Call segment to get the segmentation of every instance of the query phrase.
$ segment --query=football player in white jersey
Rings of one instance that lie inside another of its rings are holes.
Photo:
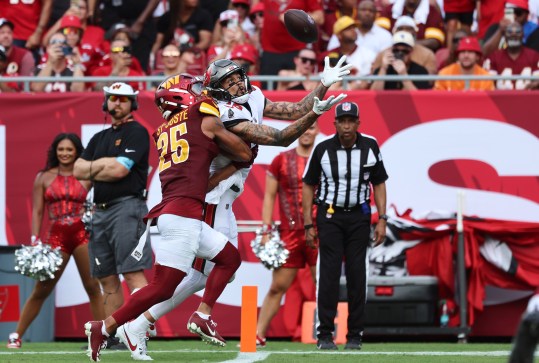
[[[211,176],[208,189],[212,190],[206,196],[207,207],[205,211],[206,222],[216,230],[227,236],[237,248],[238,236],[236,220],[231,206],[243,190],[243,186],[256,156],[258,145],[288,146],[301,135],[325,112],[345,98],[345,93],[321,101],[332,84],[342,81],[342,77],[350,73],[350,65],[342,66],[347,56],[343,56],[334,67],[329,67],[329,58],[326,57],[324,70],[321,76],[321,83],[298,103],[288,102],[273,102],[265,98],[261,90],[251,85],[248,77],[242,67],[232,61],[224,59],[216,61],[209,66],[204,77],[204,84],[209,95],[217,101],[222,121],[226,128],[240,137],[246,142],[251,143],[253,156],[250,163],[235,163],[222,154],[215,158],[210,168]],[[145,345],[146,334],[151,324],[180,304],[191,295],[205,288],[207,277],[213,267],[213,263],[198,259],[193,262],[193,268],[176,289],[172,298],[154,306],[134,320],[124,325],[124,330],[131,340]],[[297,120],[281,130],[262,124],[263,116],[281,120]],[[131,353],[134,360],[151,360],[150,356]]]

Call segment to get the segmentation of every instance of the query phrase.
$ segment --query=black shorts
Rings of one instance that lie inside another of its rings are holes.
[[[445,22],[447,22],[450,20],[455,19],[457,20],[461,23],[470,26],[473,24],[473,11],[471,12],[447,12],[445,15]]]

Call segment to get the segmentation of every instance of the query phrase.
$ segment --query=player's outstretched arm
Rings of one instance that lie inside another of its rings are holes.
[[[222,152],[233,161],[245,162],[250,160],[252,156],[252,152],[248,145],[237,136],[226,129],[219,118],[212,116],[205,116],[202,122],[202,131],[209,137],[215,140]]]
[[[298,103],[290,102],[272,102],[268,98],[263,113],[265,117],[283,120],[296,120],[305,115],[313,108],[315,98],[322,99],[331,85],[337,82],[342,81],[342,77],[349,74],[352,67],[351,63],[343,66],[347,56],[343,55],[334,67],[331,67],[329,63],[329,57],[325,57],[325,63],[324,70],[321,75],[321,83]]]
[[[261,145],[282,146],[288,146],[301,135],[316,121],[319,116],[330,109],[336,104],[343,100],[347,95],[342,93],[336,97],[331,95],[327,100],[320,101],[319,97],[314,97],[313,102],[312,110],[302,117],[285,128],[281,130],[265,125],[254,124],[249,122],[242,122],[230,128],[231,131],[245,141]]]

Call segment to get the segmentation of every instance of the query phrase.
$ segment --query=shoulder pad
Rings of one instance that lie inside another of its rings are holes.
[[[214,100],[205,100],[200,103],[199,108],[200,113],[209,115],[217,117],[221,117],[218,109],[216,105],[213,101]]]

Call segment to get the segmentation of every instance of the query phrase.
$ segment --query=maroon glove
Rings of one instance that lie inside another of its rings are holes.
[[[258,152],[258,146],[256,143],[251,149],[252,155],[251,159],[247,162],[240,162],[234,161],[231,163],[235,166],[237,170],[244,168],[248,168],[253,164],[255,159],[256,159]]]

